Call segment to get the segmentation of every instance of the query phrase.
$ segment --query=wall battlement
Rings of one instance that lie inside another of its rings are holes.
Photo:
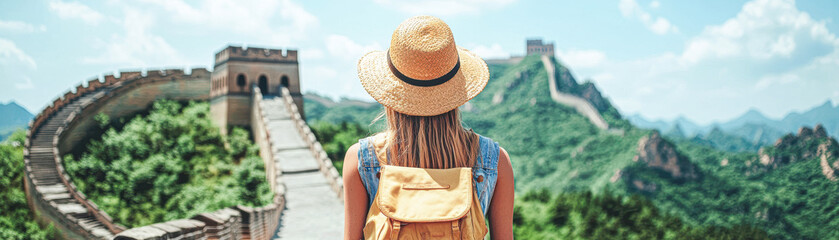
[[[541,38],[526,39],[526,55],[533,55],[531,54],[541,55],[554,56],[554,42],[546,43],[548,42],[543,42]]]
[[[63,167],[62,156],[81,146],[96,125],[95,116],[102,113],[112,117],[125,117],[146,109],[153,100],[163,98],[183,100],[211,100],[211,114],[223,102],[224,114],[246,112],[250,114],[231,114],[232,121],[224,121],[230,124],[252,124],[260,137],[257,142],[267,143],[264,160],[270,163],[277,162],[271,150],[275,149],[265,128],[268,118],[263,114],[262,93],[281,98],[291,119],[333,190],[341,197],[343,187],[338,173],[305,123],[300,92],[297,50],[228,47],[216,54],[216,69],[212,72],[203,68],[193,68],[188,75],[184,69],[151,69],[144,71],[121,71],[117,77],[113,74],[90,78],[57,97],[30,122],[25,143],[24,158],[26,176],[24,185],[30,207],[39,217],[41,224],[53,224],[59,229],[60,239],[148,239],[152,238],[213,239],[270,239],[277,231],[280,217],[285,205],[285,185],[280,181],[274,181],[282,171],[273,164],[265,165],[275,195],[272,204],[255,208],[233,206],[209,213],[199,214],[189,219],[182,219],[130,229],[113,222],[112,218],[78,190]],[[211,98],[214,91],[222,96],[217,99]],[[283,135],[276,138],[296,137]],[[250,123],[239,120],[248,119]]]
[[[87,93],[95,91],[102,87],[107,87],[123,81],[136,79],[141,77],[152,78],[157,78],[169,76],[178,76],[198,78],[209,77],[210,71],[205,68],[192,68],[190,74],[184,74],[184,69],[147,70],[146,77],[139,71],[130,71],[120,72],[120,77],[118,78],[111,74],[104,75],[104,83],[98,78],[94,78],[87,81],[87,87],[82,83],[56,98],[37,115],[33,119],[33,123],[35,127],[39,126],[48,117],[67,104],[79,97]]]
[[[244,61],[261,62],[284,63],[297,63],[297,50],[288,49],[286,50],[259,48],[250,48],[245,49],[239,46],[228,46],[228,47],[215,54],[215,64],[218,65],[228,61]]]

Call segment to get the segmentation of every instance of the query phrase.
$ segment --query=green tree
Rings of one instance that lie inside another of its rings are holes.
[[[55,236],[55,231],[52,225],[42,228],[34,221],[34,214],[30,211],[24,191],[23,181],[24,173],[23,146],[26,135],[24,130],[18,130],[11,135],[8,139],[0,143],[0,239],[53,239]]]
[[[590,192],[568,193],[559,193],[554,196],[543,190],[529,192],[517,200],[514,210],[514,233],[518,239],[770,239],[765,232],[749,225],[736,225],[731,227],[717,226],[701,226],[685,224],[676,216],[661,213],[655,205],[644,197],[637,195],[628,197],[613,195],[608,191],[598,196]]]
[[[348,148],[359,141],[359,139],[366,137],[370,135],[369,131],[361,124],[354,122],[342,122],[339,124],[335,124],[325,121],[317,121],[313,124],[310,124],[310,128],[337,169],[341,172],[344,157]]]
[[[147,116],[136,116],[122,126],[118,126],[105,117],[97,117],[105,129],[100,139],[88,142],[86,151],[79,157],[68,155],[64,157],[65,166],[78,188],[119,223],[129,227],[133,227],[180,218],[187,218],[197,214],[235,205],[262,206],[271,202],[273,196],[266,179],[264,164],[258,154],[258,148],[251,140],[247,130],[234,127],[227,136],[222,135],[209,118],[209,104],[205,102],[191,102],[185,104],[169,100],[155,101]]]

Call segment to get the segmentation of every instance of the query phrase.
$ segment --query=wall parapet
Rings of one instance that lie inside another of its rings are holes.
[[[343,182],[342,178],[323,149],[322,145],[318,142],[316,137],[300,114],[289,90],[285,87],[281,87],[281,94],[285,104],[294,122],[298,132],[307,144],[310,150],[313,154],[319,165],[319,171],[326,177],[332,188],[341,199],[343,199]]]
[[[247,49],[237,46],[229,46],[215,54],[215,64],[217,65],[229,61],[245,61],[268,62],[288,62],[292,63],[298,61],[298,55],[297,50],[288,49],[286,50],[272,49],[249,47]]]

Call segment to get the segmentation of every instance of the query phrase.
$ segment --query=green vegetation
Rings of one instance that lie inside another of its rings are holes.
[[[307,93],[304,97],[304,108],[308,124],[311,125],[319,121],[323,121],[335,124],[340,124],[344,122],[357,123],[367,126],[371,125],[376,116],[382,112],[382,106],[377,103],[367,103],[346,99],[342,99],[338,102],[334,102],[328,98],[312,93]],[[380,129],[384,126],[377,125],[376,129]]]
[[[100,140],[92,140],[87,145],[87,149],[79,159],[67,154],[64,158],[65,166],[77,187],[119,223],[131,228],[179,218],[188,218],[194,215],[240,204],[250,206],[262,206],[271,202],[273,195],[267,182],[262,160],[258,155],[258,147],[251,142],[248,131],[234,127],[228,136],[223,136],[209,118],[209,104],[205,102],[192,102],[185,104],[168,100],[159,100],[154,103],[148,115],[135,117],[122,126],[103,115],[96,116],[105,130]]]
[[[672,179],[660,170],[649,168],[643,163],[633,161],[639,139],[650,132],[634,127],[614,114],[608,114],[613,108],[606,110],[604,116],[611,126],[625,131],[622,135],[598,130],[571,108],[551,102],[547,88],[547,77],[539,57],[527,57],[519,64],[505,67],[505,71],[493,76],[483,93],[472,100],[472,113],[463,114],[465,122],[477,131],[498,141],[510,153],[517,179],[516,191],[520,193],[544,188],[553,193],[570,194],[588,191],[599,193],[609,192],[625,196],[639,194],[645,197],[663,212],[678,217],[686,224],[707,227],[755,226],[766,231],[772,239],[804,239],[839,238],[839,231],[821,226],[839,225],[839,184],[826,179],[820,170],[818,161],[812,157],[767,172],[755,171],[751,165],[758,164],[754,153],[725,152],[689,141],[677,141],[676,149],[699,167],[703,177],[686,181]],[[798,148],[783,149],[779,156],[802,155],[807,151],[815,152],[813,142]],[[655,190],[640,190],[633,185],[636,180],[649,186],[655,186]],[[493,103],[492,98],[501,91],[505,99],[499,103]],[[734,149],[742,146],[729,145],[725,146]],[[775,153],[771,147],[766,152]]]
[[[644,197],[637,195],[626,197],[612,195],[607,192],[601,195],[595,195],[588,191],[577,193],[561,193],[554,196],[547,190],[529,192],[517,200],[514,210],[515,236],[519,239],[769,239],[765,232],[746,225],[738,225],[730,227],[705,227],[685,224],[676,216],[662,212]]]
[[[714,225],[749,224],[762,228],[774,239],[832,239],[839,238],[839,231],[824,226],[839,226],[839,183],[829,180],[822,174],[817,156],[780,166],[776,169],[766,169],[759,166],[757,154],[751,153],[728,153],[714,150],[709,147],[692,144],[681,144],[677,147],[706,173],[705,178],[701,180],[676,183],[650,170],[635,166],[627,167],[626,172],[633,172],[634,178],[649,183],[656,184],[660,190],[652,192],[643,192],[660,208],[683,217],[685,221],[693,224]],[[823,138],[801,142],[786,148],[767,147],[764,151],[773,156],[801,156],[808,152],[815,152],[819,145],[833,139]],[[834,147],[831,151],[838,151]],[[727,164],[723,166],[723,159]]]
[[[637,140],[650,132],[633,128],[627,121],[618,118],[612,107],[606,111],[614,114],[604,114],[604,118],[613,127],[624,130],[624,135],[608,133],[597,128],[572,108],[555,102],[550,97],[548,86],[548,77],[539,56],[528,56],[517,65],[505,66],[503,72],[491,72],[491,79],[484,91],[471,101],[472,109],[462,114],[465,124],[479,133],[492,138],[505,148],[511,157],[516,175],[516,192],[526,192],[532,190],[547,189],[553,192],[599,191],[610,184],[610,179],[616,171],[631,163],[636,152]],[[496,94],[503,94],[503,101],[494,104],[493,99]],[[489,69],[495,69],[497,65],[491,65]]]
[[[55,230],[51,225],[46,228],[42,228],[34,221],[34,214],[30,211],[24,191],[24,173],[23,144],[27,134],[22,130],[17,130],[6,140],[0,143],[0,239],[32,239],[36,240],[45,239],[53,239],[55,236]]]
[[[341,122],[339,125],[324,121],[319,121],[309,125],[318,140],[322,145],[324,150],[332,161],[334,166],[340,171],[343,167],[343,160],[347,150],[349,147],[358,142],[359,139],[369,136],[370,134],[366,128],[359,123],[351,122]]]

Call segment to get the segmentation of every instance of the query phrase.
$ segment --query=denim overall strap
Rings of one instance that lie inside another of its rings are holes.
[[[368,207],[371,206],[378,189],[378,179],[376,175],[380,170],[381,166],[379,164],[372,141],[373,137],[368,137],[359,140],[358,162],[359,160],[358,169],[359,173],[368,195]]]
[[[480,153],[476,160],[472,170],[473,172],[473,184],[484,215],[486,217],[497,181],[497,172],[498,158],[500,149],[498,143],[489,138],[483,136],[479,136]]]

